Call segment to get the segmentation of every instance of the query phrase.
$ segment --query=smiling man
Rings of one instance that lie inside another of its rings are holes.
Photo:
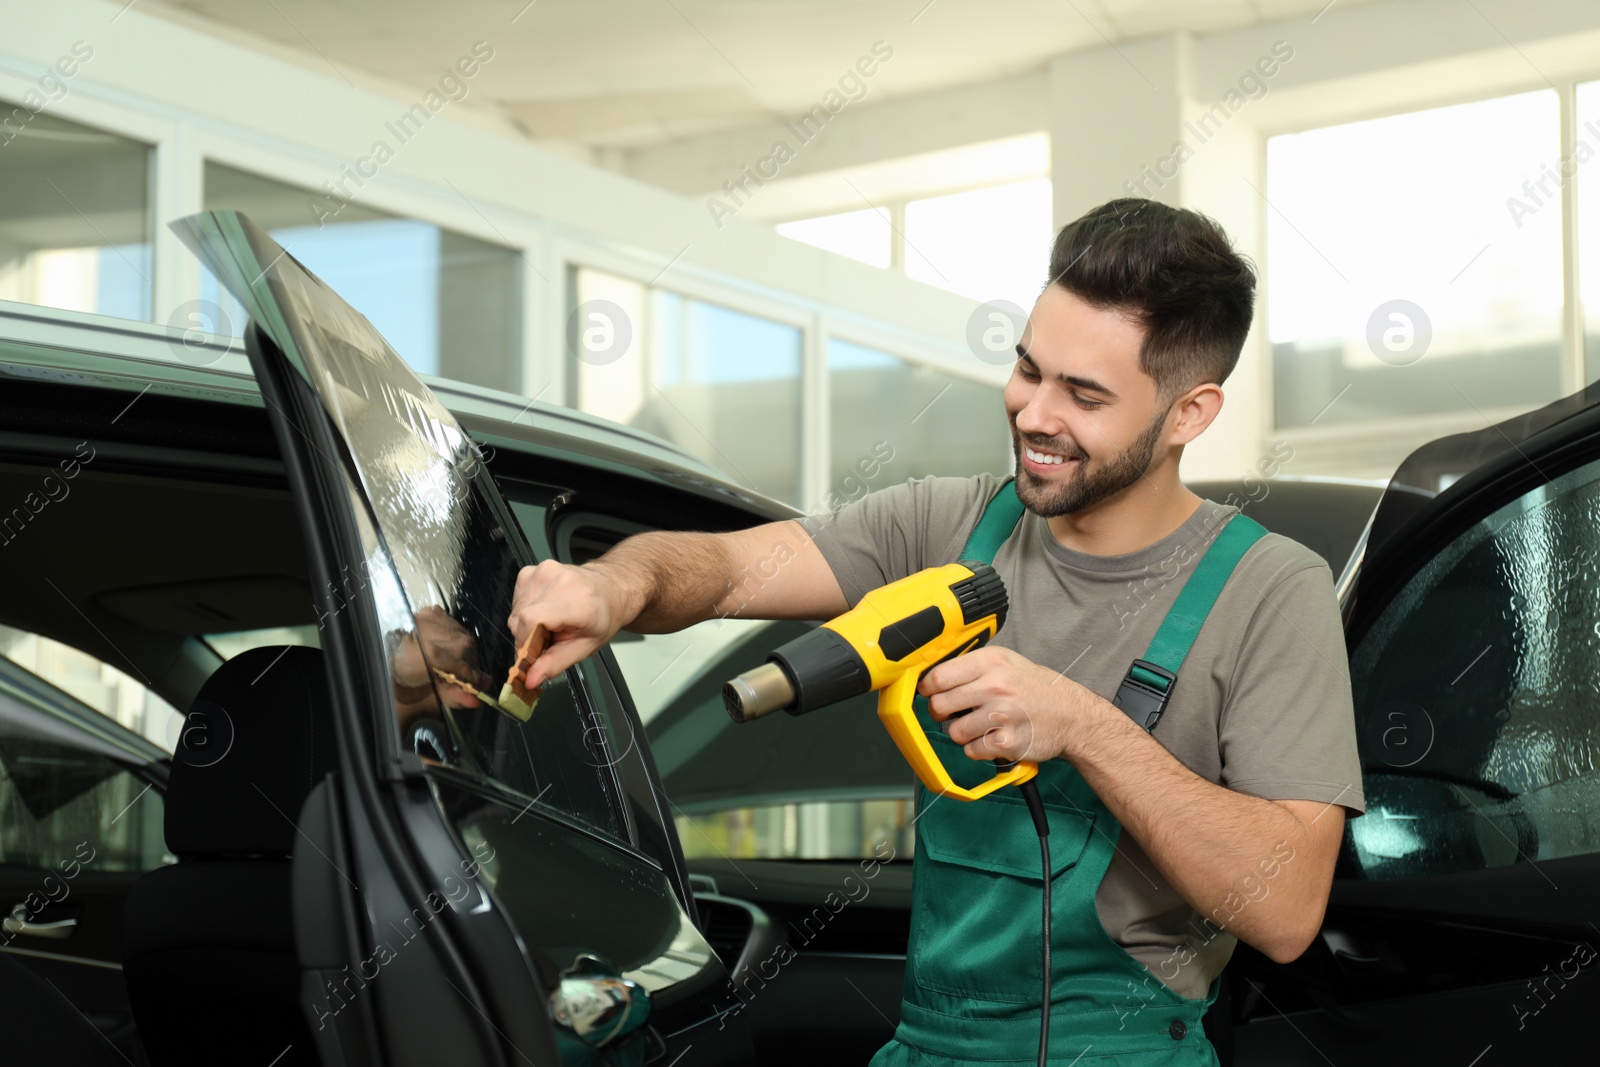
[[[1032,311],[1004,397],[1016,455],[1016,477],[921,478],[868,495],[825,516],[722,535],[654,533],[629,539],[584,568],[545,562],[520,574],[511,628],[519,637],[540,622],[557,636],[529,676],[531,684],[577,661],[621,628],[660,633],[735,610],[760,618],[827,618],[845,611],[870,590],[928,567],[968,558],[981,516],[1002,516],[1009,532],[991,559],[1010,593],[1009,621],[990,645],[929,670],[920,683],[919,715],[948,768],[996,759],[1036,759],[1052,835],[1051,1058],[1091,1065],[1216,1063],[1200,1024],[1237,939],[1282,962],[1298,957],[1318,934],[1346,814],[1364,810],[1343,638],[1329,570],[1317,554],[1187,490],[1178,477],[1182,451],[1215,420],[1252,319],[1255,274],[1211,219],[1147,200],[1115,200],[1062,228],[1052,250],[1049,281]],[[919,787],[912,928],[900,1023],[875,1066],[1031,1061],[1040,1024],[1040,855],[1032,821],[1012,789],[972,803],[933,797]],[[780,545],[791,561],[746,604],[738,576]]]

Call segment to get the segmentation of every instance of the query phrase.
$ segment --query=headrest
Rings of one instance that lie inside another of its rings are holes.
[[[336,762],[332,710],[320,649],[297,646],[269,646],[249,650],[218,666],[193,701],[176,746],[166,795],[164,829],[168,849],[177,856],[290,856],[296,835],[295,821],[309,792]]]

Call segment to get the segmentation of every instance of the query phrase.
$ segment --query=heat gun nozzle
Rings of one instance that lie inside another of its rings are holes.
[[[723,686],[723,701],[733,721],[743,723],[793,705],[797,694],[786,673],[775,663],[769,662],[739,675]]]

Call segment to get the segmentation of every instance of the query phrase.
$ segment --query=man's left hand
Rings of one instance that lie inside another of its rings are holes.
[[[976,760],[1024,759],[1042,762],[1066,754],[1073,727],[1086,713],[1088,691],[1059,673],[1036,664],[1011,649],[990,645],[944,663],[926,673],[918,684],[918,692],[928,698],[930,713],[951,739],[963,745],[966,756]]]

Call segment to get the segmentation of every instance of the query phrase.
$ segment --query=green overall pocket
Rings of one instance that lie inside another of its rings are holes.
[[[1015,789],[1005,789],[975,802],[934,796],[919,789],[923,803],[918,817],[920,869],[915,871],[911,966],[916,984],[930,991],[971,1000],[1037,1005],[1040,995],[1042,881],[1039,839],[1025,803]],[[1094,815],[1071,806],[1047,801],[1053,893],[1059,914],[1067,883],[1094,830]],[[968,759],[952,741],[932,732],[928,733],[941,757],[965,760],[982,774],[982,765]]]

